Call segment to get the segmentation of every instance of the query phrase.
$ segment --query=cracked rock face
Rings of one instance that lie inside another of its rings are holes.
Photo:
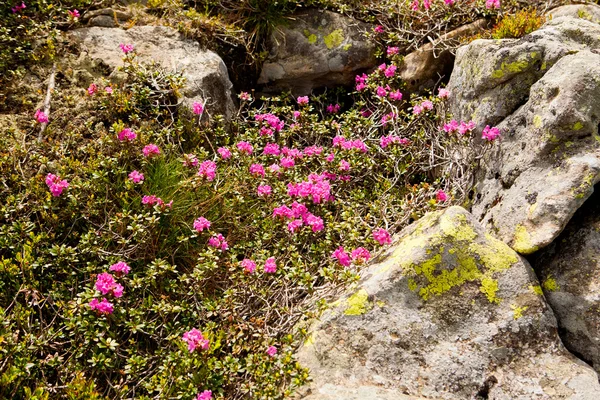
[[[448,85],[452,93],[451,111],[456,119],[475,120],[480,128],[488,124],[498,126],[503,134],[495,153],[486,159],[477,184],[472,212],[487,228],[521,254],[530,254],[548,245],[559,235],[575,212],[591,194],[594,186],[600,179],[600,144],[598,136],[598,126],[600,122],[600,25],[586,19],[563,16],[554,18],[539,30],[518,40],[479,40],[459,49],[455,68]]]
[[[437,399],[467,399],[480,397],[490,399],[597,399],[600,387],[596,373],[587,365],[570,354],[558,338],[555,316],[545,302],[533,271],[527,262],[505,244],[487,234],[469,213],[459,206],[429,214],[399,234],[401,239],[364,271],[362,281],[331,307],[313,327],[298,355],[299,362],[310,369],[314,382],[300,397],[309,400],[342,399],[416,399],[421,397]]]
[[[295,15],[288,24],[276,28],[269,41],[270,54],[264,64],[258,82],[265,92],[279,92],[283,90],[291,90],[294,95],[307,95],[316,87],[353,84],[355,76],[358,72],[375,67],[377,60],[374,54],[376,49],[375,44],[364,37],[364,32],[372,30],[372,26],[333,12],[311,9]]]
[[[594,193],[578,211],[558,238],[549,246],[535,255],[532,263],[541,280],[546,298],[556,315],[561,332],[561,337],[567,348],[590,364],[600,373],[600,193]]]
[[[232,86],[225,64],[217,54],[211,51],[201,49],[198,43],[186,39],[173,28],[161,26],[136,26],[127,30],[119,28],[92,27],[74,30],[69,34],[80,44],[87,57],[94,60],[99,59],[113,70],[111,76],[115,78],[118,74],[117,68],[123,65],[123,54],[118,44],[133,44],[139,60],[147,63],[156,62],[167,70],[181,72],[186,79],[185,87],[183,92],[184,104],[190,106],[195,101],[204,102],[209,115],[222,114],[227,119],[232,116],[235,111],[235,105],[231,94]]]

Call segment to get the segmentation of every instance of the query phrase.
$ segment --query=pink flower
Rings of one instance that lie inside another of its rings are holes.
[[[129,44],[122,44],[122,42],[119,46],[123,53],[126,54],[127,54],[133,51],[134,49],[133,45]]]
[[[352,251],[351,256],[352,260],[357,264],[361,264],[367,261],[371,258],[370,252],[366,249],[362,247],[358,247]]]
[[[413,108],[413,113],[414,115],[418,115],[422,113],[423,111],[423,107],[420,105],[415,105]]]
[[[143,149],[143,156],[147,158],[159,155],[161,153],[160,150],[157,145],[153,144],[147,144]]]
[[[252,98],[250,94],[246,92],[241,92],[238,97],[243,101],[252,101]]]
[[[257,194],[264,197],[268,196],[272,193],[272,189],[271,186],[267,185],[259,185],[257,189]]]
[[[300,118],[301,114],[301,112],[299,111],[294,111],[293,114],[293,118],[296,119]]]
[[[486,8],[489,9],[494,8],[499,9],[501,4],[500,5],[500,0],[486,0]]]
[[[259,133],[262,136],[272,136],[274,132],[273,131],[272,129],[263,126],[263,127],[260,128]]]
[[[300,105],[307,105],[309,103],[309,99],[308,96],[297,97],[297,103]]]
[[[336,258],[341,265],[346,267],[351,265],[351,261],[350,256],[346,253],[343,246],[341,246],[332,253],[332,258]]]
[[[210,238],[208,242],[208,245],[215,248],[219,249],[222,251],[224,251],[228,249],[228,244],[222,234],[217,234],[217,235]]]
[[[348,171],[350,168],[350,163],[345,160],[341,160],[338,167],[340,171]]]
[[[403,95],[402,94],[399,90],[397,90],[389,93],[389,97],[391,100],[398,101],[402,100]]]
[[[413,11],[417,11],[419,10],[419,6],[420,6],[419,0],[414,0],[411,4],[411,8]]]
[[[385,70],[384,75],[389,78],[390,78],[394,76],[397,69],[398,68],[394,65],[391,65]]]
[[[249,172],[253,175],[264,177],[265,175],[265,171],[263,165],[259,164],[252,164],[249,168]]]
[[[90,309],[95,310],[100,314],[106,314],[104,315],[112,314],[114,309],[113,310],[113,305],[109,302],[108,302],[106,298],[103,298],[101,302],[97,302],[99,301],[95,298],[90,301],[89,305]]]
[[[243,141],[242,141],[236,144],[238,149],[241,153],[250,155],[253,151],[253,147],[250,143]]]
[[[280,166],[276,164],[271,164],[273,165],[269,166],[269,170],[273,173],[276,173],[280,172],[281,167]]]
[[[164,201],[160,198],[154,195],[147,195],[142,197],[142,204],[152,206],[157,205],[164,209],[166,207],[171,208],[173,203],[173,199],[168,203],[164,203]]]
[[[326,161],[329,162],[330,162],[334,161],[335,157],[335,153],[331,153],[326,157]]]
[[[441,189],[437,191],[436,196],[436,200],[439,202],[444,202],[448,200],[448,195]]]
[[[439,88],[438,91],[438,97],[442,99],[445,99],[449,97],[450,95],[450,91],[444,88]]]
[[[367,88],[367,85],[364,83],[358,83],[356,86],[356,91],[360,92]]]
[[[405,145],[408,144],[408,140],[395,135],[391,135],[387,136],[384,136],[380,138],[380,147],[385,148],[390,145],[396,143]]]
[[[374,239],[381,245],[387,244],[391,244],[391,237],[389,233],[384,229],[383,228],[379,228],[372,232],[372,234]]]
[[[20,6],[19,4],[18,4],[11,8],[12,13],[17,13],[22,10],[26,8],[26,6],[24,2],[21,2]]]
[[[113,92],[113,88],[109,86],[105,87],[105,92],[108,94],[112,94]]]
[[[209,347],[209,340],[203,336],[202,332],[195,328],[194,328],[189,331],[185,332],[182,337],[182,340],[187,343],[189,353],[193,352],[197,348],[199,348],[206,351]]]
[[[202,103],[198,102],[193,102],[192,109],[194,114],[199,115],[201,115],[202,114],[204,110],[204,106]]]
[[[493,141],[499,137],[501,133],[499,129],[496,127],[490,127],[488,124],[484,129],[482,133],[482,138],[487,140],[489,141]]]
[[[376,90],[376,94],[377,96],[382,98],[386,97],[388,92],[387,93],[386,89],[380,86],[378,86]]]
[[[387,50],[387,55],[390,56],[397,55],[399,52],[399,48],[397,47],[388,47]]]
[[[113,276],[110,274],[105,272],[98,275],[95,285],[95,288],[104,295],[111,294],[116,297],[121,297],[123,292],[123,287],[115,281]]]
[[[379,25],[378,25],[374,28],[374,32],[379,33],[383,33],[384,31],[384,30],[383,26]]]
[[[53,196],[57,197],[61,195],[63,191],[69,187],[69,183],[65,180],[60,180],[62,179],[58,176],[50,173],[46,175],[45,182]]]
[[[339,106],[341,105],[337,104],[333,105],[334,104],[329,104],[326,109],[328,113],[334,114],[339,112],[341,107]]]
[[[197,158],[194,154],[184,154],[183,159],[183,165],[186,167],[197,167],[199,162]]]
[[[273,217],[293,218],[294,214],[290,208],[285,205],[280,205],[282,206],[276,207],[274,208],[273,213]]]
[[[422,102],[421,105],[422,106],[424,110],[432,110],[433,108],[433,104],[430,100],[426,100]]]
[[[216,172],[217,166],[215,162],[208,160],[201,162],[197,175],[200,176],[204,177],[209,181],[213,181],[216,175]]]
[[[228,159],[230,158],[232,154],[230,150],[228,148],[224,147],[221,147],[216,150],[223,159]]]
[[[134,170],[128,175],[129,179],[130,180],[136,184],[140,183],[144,181],[144,175],[138,171],[136,170]]]
[[[284,168],[291,168],[295,166],[295,162],[293,158],[289,157],[283,157],[281,160],[281,166]]]
[[[275,346],[269,346],[266,352],[270,357],[274,357],[277,353],[278,350],[277,349]]]
[[[125,128],[118,133],[118,140],[121,141],[132,141],[136,139],[137,135],[129,128]]]
[[[274,143],[270,143],[266,145],[263,151],[263,155],[268,155],[279,156],[280,154],[280,148],[278,144]]]
[[[470,121],[467,123],[466,124],[463,120],[458,128],[458,130],[459,134],[464,135],[467,133],[470,133],[476,126],[475,122],[474,121]]]
[[[256,264],[253,260],[249,259],[244,259],[241,263],[241,265],[247,273],[253,274],[256,269]]]
[[[277,268],[276,262],[274,257],[269,257],[265,262],[264,268],[264,272],[269,273],[275,273]]]
[[[212,391],[208,390],[206,390],[201,393],[198,394],[196,400],[212,400]]]
[[[98,90],[97,84],[93,83],[88,87],[87,91],[90,96],[94,95]]]
[[[290,221],[287,225],[287,229],[292,233],[296,232],[296,230],[297,230],[303,226],[303,222],[302,219],[297,219]]]
[[[34,116],[38,123],[47,123],[49,122],[49,118],[48,115],[40,110],[37,110]]]
[[[311,226],[313,232],[317,232],[323,230],[324,228],[324,224],[322,218],[319,217],[312,214],[308,214],[306,217],[306,221],[307,225]]]
[[[442,129],[447,133],[453,133],[457,131],[459,127],[459,125],[458,121],[454,120],[451,120],[451,121],[445,124],[444,124]]]
[[[115,272],[115,273],[118,277],[123,276],[129,273],[130,271],[130,267],[124,262],[121,261],[114,264],[109,267],[109,270]]]
[[[395,119],[396,118],[396,114],[392,112],[390,112],[382,117],[381,122],[381,123],[383,126],[387,125],[387,123]]]
[[[455,1],[456,0],[444,0],[445,4],[448,5],[453,5]]]
[[[198,232],[201,232],[206,229],[207,230],[211,227],[211,222],[207,219],[203,217],[200,217],[195,220],[193,224],[193,228]]]
[[[76,9],[72,10],[67,10],[67,14],[68,13],[70,18],[72,19],[76,19],[80,17],[80,14],[78,10]]]

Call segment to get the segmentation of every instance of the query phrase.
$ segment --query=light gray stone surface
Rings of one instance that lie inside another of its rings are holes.
[[[301,398],[313,400],[332,399],[335,393],[364,393],[365,398],[399,399],[403,395],[437,399],[597,399],[600,387],[596,373],[566,350],[558,337],[555,317],[536,288],[538,282],[528,263],[505,244],[487,234],[468,212],[457,206],[444,211],[429,214],[399,234],[401,239],[367,269],[358,285],[343,296],[310,329],[310,335],[298,353],[300,363],[309,368],[314,382],[301,394]]]
[[[83,50],[90,59],[98,59],[113,69],[113,76],[118,74],[117,68],[123,65],[123,53],[119,47],[121,43],[134,45],[136,53],[140,61],[148,63],[156,62],[167,70],[182,72],[187,81],[183,93],[185,104],[189,106],[195,101],[201,101],[206,103],[207,113],[213,115],[220,114],[228,118],[236,111],[232,95],[232,84],[229,79],[227,69],[222,59],[214,52],[207,50],[202,50],[197,42],[186,39],[173,28],[161,26],[136,26],[130,29],[93,27],[74,30],[69,34],[80,43]]]
[[[333,12],[311,9],[295,14],[287,25],[277,26],[269,41],[269,56],[263,66],[258,82],[265,92],[277,92],[290,89],[295,95],[309,94],[313,88],[353,83],[355,75],[359,72],[375,67],[377,61],[374,55],[376,47],[374,43],[366,39],[363,33],[372,29],[372,26]]]
[[[598,138],[598,125],[600,121],[600,25],[581,18],[556,17],[537,31],[518,40],[477,40],[458,50],[455,69],[449,82],[451,111],[458,120],[474,120],[481,129],[487,124],[499,126],[502,135],[496,152],[486,159],[478,181],[472,212],[488,228],[517,251],[523,254],[530,254],[552,242],[560,233],[577,209],[593,191],[593,185],[600,180],[600,150]]]

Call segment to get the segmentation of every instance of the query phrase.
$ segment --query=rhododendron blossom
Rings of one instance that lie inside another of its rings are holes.
[[[384,31],[384,30],[383,26],[379,25],[377,25],[374,29],[375,32],[378,33],[383,33]]]
[[[402,100],[403,96],[401,92],[398,90],[397,90],[389,93],[389,97],[391,100],[398,101]]]
[[[381,87],[383,86],[378,86],[376,90],[376,95],[381,98],[382,98],[386,97],[388,93],[385,88]]]
[[[281,152],[280,149],[279,145],[275,143],[268,143],[263,150],[263,155],[266,155],[279,156]]]
[[[144,181],[144,175],[138,171],[137,170],[133,170],[128,176],[131,181],[136,184],[141,183]]]
[[[68,13],[70,18],[74,20],[75,19],[80,18],[80,14],[78,10],[76,9],[72,10],[67,10],[67,14]]]
[[[450,91],[444,88],[439,88],[438,91],[438,97],[442,99],[445,99],[449,97],[450,95]]]
[[[69,183],[65,180],[62,179],[58,176],[50,173],[45,176],[45,181],[53,197],[57,197],[61,195],[63,191],[69,187]]]
[[[119,277],[123,276],[129,273],[130,269],[129,265],[124,262],[121,261],[114,264],[109,267],[109,270],[113,272]]]
[[[237,96],[241,99],[239,100],[248,101],[252,101],[252,97],[251,96],[248,92],[242,92]]]
[[[265,273],[275,273],[277,268],[276,262],[274,257],[270,257],[265,261],[264,270]]]
[[[232,155],[231,151],[227,148],[225,147],[221,147],[217,149],[217,151],[222,158],[225,159],[229,159]]]
[[[104,295],[111,294],[115,297],[121,297],[123,293],[123,286],[119,284],[115,281],[113,276],[109,273],[104,272],[98,275],[95,284],[95,288]]]
[[[288,230],[293,233],[304,225],[302,219],[296,219],[289,222],[288,221],[287,228]]]
[[[257,194],[260,196],[264,196],[264,197],[268,196],[272,193],[272,189],[271,186],[267,185],[259,185],[257,189]]]
[[[486,0],[486,8],[489,9],[494,8],[499,9],[501,5],[500,2],[501,4],[500,0]]]
[[[241,153],[249,155],[252,154],[253,150],[253,146],[249,143],[244,141],[238,142],[236,146]]]
[[[297,98],[297,103],[300,105],[307,105],[309,103],[309,99],[308,96],[302,96]]]
[[[249,167],[249,171],[252,175],[264,177],[265,175],[265,171],[263,165],[259,164],[253,164]]]
[[[374,239],[381,245],[387,244],[391,244],[391,238],[390,234],[386,230],[382,228],[377,228],[379,229],[374,230],[372,234]]]
[[[89,305],[90,309],[97,311],[100,314],[106,314],[104,315],[112,314],[114,310],[112,303],[109,302],[106,298],[102,298],[102,302],[101,300],[100,302],[95,298],[90,301]]]
[[[501,132],[500,131],[497,127],[490,127],[488,124],[484,129],[482,133],[482,138],[488,140],[488,141],[492,141],[496,139],[500,136]]]
[[[423,108],[421,105],[415,105],[413,108],[413,113],[414,115],[418,115],[422,113],[424,109]]]
[[[113,92],[113,88],[109,86],[105,87],[105,92],[108,94],[112,94]]]
[[[165,203],[161,198],[154,195],[144,195],[142,199],[142,204],[146,205],[151,206],[157,205],[163,208],[168,207],[168,208],[172,207],[173,201],[172,199],[169,203]]]
[[[295,166],[295,161],[293,158],[289,157],[283,157],[281,160],[281,166],[284,168],[291,168]]]
[[[263,127],[260,128],[259,133],[262,136],[272,136],[274,132],[273,131],[272,129],[263,126]]]
[[[208,390],[206,390],[201,393],[198,394],[196,400],[212,400],[212,391]]]
[[[397,69],[398,68],[394,65],[390,65],[384,72],[384,75],[389,78],[393,77],[394,76]]]
[[[161,152],[157,145],[153,144],[148,144],[142,150],[144,157],[149,158],[159,155],[160,155]]]
[[[323,230],[324,228],[324,224],[323,219],[310,213],[306,213],[308,214],[303,215],[303,219],[304,219],[306,224],[310,226],[313,232],[317,232]]]
[[[475,122],[473,121],[466,122],[462,121],[458,128],[458,132],[459,134],[464,135],[471,132],[476,126]]]
[[[209,181],[213,181],[216,176],[216,172],[217,166],[215,162],[208,160],[201,162],[197,175],[203,177],[204,177]]]
[[[273,173],[279,173],[281,169],[281,167],[280,166],[276,164],[273,164],[269,166],[269,170]]]
[[[202,103],[198,102],[194,102],[192,106],[193,113],[197,115],[199,115],[203,114],[204,110],[204,106]]]
[[[188,347],[188,351],[191,353],[199,348],[206,351],[209,347],[209,340],[203,336],[202,332],[195,328],[194,328],[189,331],[185,332],[182,337],[182,340],[187,343]]]
[[[304,149],[303,153],[305,156],[309,156],[320,155],[323,151],[323,147],[319,146],[309,146]]]
[[[387,56],[391,56],[396,55],[399,53],[399,48],[397,47],[388,47],[387,50]]]
[[[11,8],[12,13],[17,13],[26,8],[26,4],[23,2],[19,3],[21,4],[16,4],[15,6]]]
[[[439,202],[444,202],[448,200],[448,195],[441,189],[437,191],[436,196],[436,200]]]
[[[206,229],[207,230],[211,227],[211,222],[207,219],[203,217],[200,217],[195,220],[193,224],[193,228],[198,232],[201,232]]]
[[[97,84],[93,83],[88,87],[87,91],[90,96],[94,95],[98,90]]]
[[[36,110],[34,116],[38,123],[47,123],[49,122],[49,118],[48,115],[40,110]]]
[[[334,104],[329,104],[326,109],[328,113],[333,114],[338,113],[340,110],[340,105],[338,104],[332,105]]]
[[[125,128],[119,132],[117,136],[119,141],[131,141],[135,140],[137,136],[135,132],[134,132],[129,128]]]
[[[350,163],[345,160],[341,160],[339,164],[338,169],[341,171],[348,171],[350,168]]]
[[[198,158],[193,154],[184,154],[183,159],[183,165],[186,167],[197,167],[199,162]]]
[[[266,352],[270,357],[274,357],[277,353],[277,348],[274,346],[269,346]]]
[[[222,234],[218,234],[215,236],[211,237],[208,241],[208,245],[215,248],[222,250],[220,251],[225,251],[229,248],[227,242]]]
[[[371,258],[370,252],[366,249],[363,247],[358,247],[351,252],[351,257],[354,262],[358,264],[361,264],[367,261]]]
[[[388,136],[384,136],[380,138],[380,145],[383,149],[384,148],[388,147],[389,145],[396,144],[406,145],[410,143],[409,139],[398,137],[400,136],[394,135],[390,135]]]
[[[249,259],[244,259],[243,261],[242,259],[241,265],[247,273],[254,273],[254,270],[255,272],[257,266],[255,262],[253,260]]]
[[[332,201],[333,199],[330,192],[331,190],[331,186],[328,179],[324,175],[310,174],[309,176],[309,180],[298,183],[288,183],[288,196],[293,197],[312,198],[313,203],[317,204],[328,201]]]
[[[126,54],[127,54],[133,51],[134,49],[133,45],[131,44],[122,44],[122,42],[119,46],[123,53]]]
[[[351,262],[351,259],[347,252],[345,251],[343,246],[339,246],[332,254],[332,258],[334,258],[343,266],[350,266]]]

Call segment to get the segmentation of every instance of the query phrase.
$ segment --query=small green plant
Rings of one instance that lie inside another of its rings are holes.
[[[520,38],[540,28],[545,21],[545,17],[543,15],[539,15],[535,9],[524,9],[516,12],[516,13],[507,15],[501,19],[499,23],[493,28],[491,36],[495,39]]]

